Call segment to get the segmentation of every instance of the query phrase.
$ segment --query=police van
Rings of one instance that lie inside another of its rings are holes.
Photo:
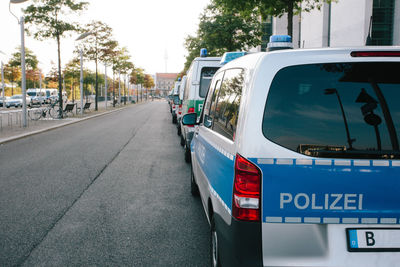
[[[200,52],[200,57],[196,57],[192,62],[187,72],[187,77],[185,85],[185,89],[182,102],[182,115],[195,112],[199,115],[202,109],[205,96],[206,96],[211,80],[213,76],[220,66],[221,57],[207,57],[207,50],[203,48]],[[181,130],[181,145],[183,145],[185,149],[185,160],[190,163],[190,144],[193,134],[193,125],[184,125],[180,124]]]
[[[177,123],[177,111],[180,104],[181,106],[181,102],[179,98],[179,94],[181,85],[181,78],[178,78],[178,81],[175,82],[174,87],[172,93],[171,109],[172,117],[172,123]]]
[[[400,47],[359,47],[355,48],[340,48],[284,50],[246,55],[230,62],[218,70],[213,77],[200,119],[196,113],[184,115],[182,124],[196,124],[191,147],[192,166],[191,179],[191,194],[199,194],[210,226],[212,266],[370,266],[385,267],[400,266],[400,152],[399,147],[400,125]]]

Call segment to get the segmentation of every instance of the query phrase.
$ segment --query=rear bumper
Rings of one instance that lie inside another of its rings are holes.
[[[220,259],[222,266],[262,266],[262,245],[261,222],[243,222],[232,218],[230,224],[227,224],[219,215],[215,214],[215,222],[218,236]]]

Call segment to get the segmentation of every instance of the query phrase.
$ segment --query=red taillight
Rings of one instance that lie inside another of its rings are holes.
[[[260,221],[260,205],[261,179],[261,174],[259,170],[255,165],[244,158],[237,153],[235,163],[235,175],[233,193],[233,206],[232,213],[235,218],[239,220],[250,221]]]
[[[354,51],[349,54],[353,57],[400,57],[400,51]]]
[[[188,109],[188,113],[194,113],[195,111],[194,107],[192,107]]]

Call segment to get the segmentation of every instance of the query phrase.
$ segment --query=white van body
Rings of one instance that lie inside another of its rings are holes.
[[[182,108],[182,116],[190,112],[196,112],[199,116],[203,106],[205,96],[208,91],[209,84],[214,74],[221,66],[220,62],[222,57],[198,57],[193,60],[187,72],[187,77],[185,85],[185,90],[183,95]],[[185,152],[185,160],[190,163],[190,144],[193,134],[194,128],[180,124],[181,130],[181,143],[184,144]]]
[[[192,169],[192,194],[198,190],[211,230],[214,266],[276,266],[385,267],[400,266],[400,156],[398,139],[400,134],[400,78],[398,71],[400,64],[400,47],[358,47],[334,49],[286,50],[248,55],[228,63],[215,74],[198,124],[191,145]],[[195,122],[195,114],[187,114],[182,120],[182,124]],[[280,127],[295,127],[300,131],[290,131]],[[339,141],[323,143],[325,139]],[[238,92],[227,97],[230,91]],[[237,112],[232,117],[229,110]],[[389,122],[389,110],[393,124]],[[294,111],[287,115],[286,110]]]

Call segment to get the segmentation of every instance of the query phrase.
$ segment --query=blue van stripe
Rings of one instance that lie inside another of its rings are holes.
[[[327,217],[288,217],[270,216],[266,216],[263,220],[263,222],[268,223],[294,223],[317,224],[373,224],[400,224],[400,221],[396,218],[360,218],[362,219],[354,218],[349,218]]]

